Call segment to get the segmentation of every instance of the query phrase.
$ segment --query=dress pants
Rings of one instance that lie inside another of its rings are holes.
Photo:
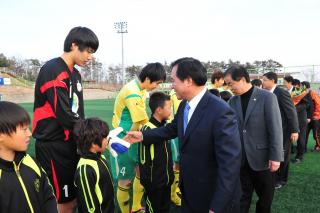
[[[241,213],[248,213],[250,208],[253,192],[255,191],[258,196],[258,200],[256,204],[256,213],[271,213],[271,207],[274,194],[274,173],[270,172],[270,170],[256,171],[252,170],[248,163],[247,159],[241,169],[241,174],[240,174],[242,189],[242,194],[240,204]]]
[[[287,183],[288,179],[289,169],[290,158],[291,152],[291,145],[290,134],[289,137],[283,138],[284,157],[284,161],[280,163],[280,167],[276,173],[275,175],[276,177],[276,183],[281,184],[283,185]]]

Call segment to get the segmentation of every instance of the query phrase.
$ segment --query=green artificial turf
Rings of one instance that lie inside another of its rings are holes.
[[[294,213],[298,212],[309,213],[313,213],[320,212],[320,153],[310,151],[314,146],[315,142],[310,134],[308,146],[308,150],[302,163],[298,164],[290,164],[289,182],[288,182],[287,186],[275,191],[275,195],[273,201],[272,212],[277,213]],[[91,100],[85,101],[85,111],[86,117],[99,117],[106,121],[111,128],[111,123],[114,99],[110,99],[108,100]],[[32,116],[33,103],[28,104],[21,104],[30,114]],[[34,156],[34,142],[33,139],[29,146],[28,153]],[[254,196],[250,212],[254,212],[256,199],[258,199]],[[170,212],[180,212],[178,208],[172,207]]]

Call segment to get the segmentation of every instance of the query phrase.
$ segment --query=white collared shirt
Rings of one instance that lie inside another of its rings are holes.
[[[197,94],[196,96],[191,99],[188,103],[190,107],[188,117],[188,122],[189,122],[192,116],[192,115],[200,101],[204,95],[207,90],[207,89],[205,86],[204,89]]]
[[[274,93],[275,87],[276,89],[277,84],[275,84],[274,87],[271,88],[270,92],[273,93]]]

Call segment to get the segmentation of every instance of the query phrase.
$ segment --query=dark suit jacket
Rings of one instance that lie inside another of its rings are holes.
[[[281,115],[282,121],[284,143],[289,141],[290,143],[290,139],[288,140],[286,139],[290,138],[291,134],[292,133],[298,133],[299,131],[299,126],[297,114],[296,110],[290,95],[288,91],[278,86],[277,85],[273,93],[277,96],[277,98]]]
[[[239,204],[241,188],[240,190],[240,183],[241,145],[235,113],[225,102],[211,94],[207,91],[198,104],[188,124],[185,135],[183,132],[183,114],[186,102],[185,100],[181,103],[173,122],[164,127],[142,132],[144,138],[152,138],[157,141],[161,142],[165,139],[171,139],[178,136],[180,143],[180,185],[183,195],[183,201],[182,212],[187,212],[206,213],[211,209],[218,213],[223,212],[229,212],[233,206]]]
[[[250,167],[255,171],[269,170],[269,160],[281,162],[283,159],[283,142],[282,124],[280,112],[276,96],[269,92],[255,87],[250,98],[244,119],[243,115],[240,96],[233,96],[229,101],[230,106],[236,111],[243,150],[242,166],[247,158]]]

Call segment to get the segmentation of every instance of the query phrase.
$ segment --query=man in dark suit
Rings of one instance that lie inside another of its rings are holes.
[[[276,183],[275,188],[278,189],[287,184],[288,179],[288,175],[291,149],[291,142],[297,142],[299,135],[299,126],[297,114],[296,109],[293,103],[289,92],[282,88],[277,85],[278,78],[276,73],[272,72],[268,72],[263,75],[262,82],[263,88],[275,94],[277,98],[280,110],[282,120],[283,136],[284,160],[280,165],[280,167],[276,174]]]
[[[239,212],[239,204],[241,191],[240,180],[241,146],[236,117],[234,112],[227,103],[209,93],[206,88],[205,84],[207,80],[206,74],[206,70],[199,60],[191,58],[183,58],[176,61],[172,64],[172,71],[173,87],[179,99],[184,99],[181,103],[173,122],[163,127],[142,132],[129,132],[126,139],[132,142],[136,142],[143,139],[151,138],[155,141],[161,141],[174,138],[178,136],[180,143],[180,186],[182,194],[182,212],[193,212],[200,213],[215,212],[219,213],[234,212]]]
[[[293,163],[298,163],[302,162],[304,156],[306,144],[306,140],[307,126],[310,122],[312,118],[313,110],[313,103],[310,96],[304,89],[305,88],[300,88],[300,81],[297,79],[293,79],[293,77],[291,76],[285,76],[284,79],[284,86],[286,87],[290,94],[296,109],[298,118],[299,128],[300,132],[299,133],[299,137],[297,143],[296,151],[296,155],[293,161]],[[292,153],[294,153],[294,147],[292,143],[291,152]]]
[[[280,112],[276,96],[269,92],[258,88],[251,85],[249,75],[244,67],[235,65],[229,68],[225,73],[225,81],[231,90],[235,95],[229,101],[230,106],[236,111],[242,145],[242,161],[240,178],[242,187],[241,208],[241,212],[249,212],[253,191],[255,190],[259,198],[256,204],[256,212],[263,213],[267,213],[271,212],[271,207],[274,191],[274,172],[278,169],[283,158],[282,128]]]

